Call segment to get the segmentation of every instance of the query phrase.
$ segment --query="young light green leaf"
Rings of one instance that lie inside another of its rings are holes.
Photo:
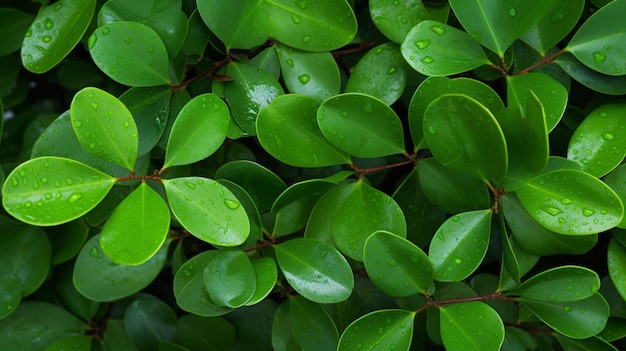
[[[305,298],[318,303],[336,303],[346,300],[350,295],[354,286],[354,278],[350,266],[344,257],[335,249],[329,245],[313,239],[302,238],[286,241],[274,247],[279,266],[285,277],[292,287]]]
[[[140,186],[121,202],[104,225],[100,234],[100,244],[103,251],[115,264],[138,265],[145,262],[156,254],[166,239],[170,223],[169,208],[158,193],[157,193],[143,181]]]
[[[420,73],[429,76],[447,76],[468,71],[483,65],[491,65],[491,61],[487,57],[479,43],[467,33],[446,24],[431,20],[421,22],[411,29],[401,45],[401,53],[410,66]]]
[[[509,293],[520,296],[524,299],[536,301],[561,302],[578,301],[589,297],[597,292],[600,287],[600,279],[595,272],[586,268],[575,266],[560,266],[537,274],[523,282],[522,284]]]
[[[626,11],[626,2],[622,1],[615,1],[604,6],[588,18],[575,33],[565,50],[571,53],[584,64],[594,70],[607,75],[614,76],[623,76],[626,72],[626,68],[623,58],[626,54],[626,48],[623,44],[626,39],[626,28],[621,18],[622,14]]]
[[[384,230],[404,238],[406,234],[406,222],[403,212],[395,201],[386,194],[360,181],[349,186],[352,190],[337,210],[333,214],[331,226],[332,238],[341,252],[354,260],[363,261],[363,248],[368,237],[377,230]]]
[[[216,151],[224,142],[230,121],[230,115],[228,105],[216,95],[211,93],[206,93],[195,97],[182,108],[173,125],[168,141],[163,169],[174,166],[194,163],[208,157]]]
[[[370,15],[372,20],[378,29],[389,39],[399,44],[402,42],[411,29],[413,27],[422,21],[432,19],[431,15],[422,0],[412,0],[401,2],[392,3],[384,0],[371,0],[369,4]]]
[[[492,113],[483,105],[469,96],[456,94],[442,96],[430,103],[424,113],[424,119],[425,141],[434,157],[439,163],[485,182],[492,181],[499,184],[505,178],[508,166],[507,153],[507,148],[503,133]]]
[[[576,129],[570,141],[567,154],[568,158],[581,163],[582,170],[596,177],[601,177],[605,175],[622,163],[626,154],[626,104],[604,104],[593,110],[582,122]]]
[[[413,335],[415,313],[410,311],[400,310],[378,310],[365,315],[351,323],[342,334],[336,351],[342,351],[361,350],[368,351],[393,349],[402,350],[409,350]]]
[[[181,177],[183,178],[163,179],[163,183],[171,209],[177,219],[185,229],[198,238],[209,243],[221,246],[236,246],[242,244],[248,236],[250,231],[250,223],[245,210],[235,196],[226,187],[211,179],[196,177]]]
[[[102,200],[116,182],[116,178],[109,176],[79,162],[68,159],[53,157],[40,157],[22,163],[10,173],[4,183],[2,191],[3,196],[2,203],[7,212],[23,222],[35,225],[47,226],[56,225],[68,222],[81,216],[88,212]]]
[[[533,26],[521,39],[536,50],[540,54],[544,56],[546,52],[560,42],[576,25],[582,14],[585,3],[584,0],[558,0],[554,1],[546,2],[540,4],[549,8],[543,17],[538,20]]]
[[[203,274],[204,286],[212,300],[218,305],[233,308],[241,307],[249,301],[254,295],[256,288],[256,276],[254,268],[250,260],[243,251],[223,251],[209,259]]]
[[[582,171],[563,169],[542,174],[530,180],[516,191],[521,202],[532,217],[544,227],[557,233],[569,235],[579,235],[599,233],[615,226],[622,220],[624,213],[624,207],[617,195],[605,184],[596,178]]]
[[[98,88],[89,87],[81,90],[74,96],[70,108],[70,116],[75,133],[83,148],[101,159],[118,165],[132,171],[134,167],[138,151],[138,132],[137,127],[132,116],[124,104],[112,95]]]
[[[320,167],[341,164],[351,164],[350,156],[327,140],[321,132],[316,119],[317,110],[320,103],[312,98],[300,95],[288,94],[275,98],[268,107],[262,108],[257,117],[256,130],[259,141],[265,150],[282,162],[298,167]]]
[[[476,351],[499,350],[503,343],[505,334],[503,322],[497,312],[488,305],[481,302],[476,301],[474,302],[464,302],[440,307],[440,320],[441,336],[446,350],[453,351],[465,351],[469,350]],[[481,322],[476,323],[477,319]]]
[[[435,279],[444,282],[451,282],[460,281],[466,278],[477,269],[486,254],[489,242],[491,225],[492,209],[461,213],[450,217],[439,229],[431,242],[429,250],[429,256],[434,268]]]
[[[25,35],[21,50],[22,64],[28,70],[34,73],[45,73],[55,66],[74,48],[88,28],[94,13],[96,5],[96,0],[60,0],[49,6],[42,7],[35,18]]]
[[[263,257],[252,260],[252,264],[255,272],[256,280],[256,284],[255,293],[246,305],[251,305],[256,304],[264,300],[274,288],[277,282],[278,272],[274,259],[270,257]]]
[[[295,296],[289,299],[289,318],[293,335],[298,343],[303,349],[310,350],[336,350],[339,339],[337,328],[331,317],[322,305],[310,301],[300,296]]]
[[[88,43],[90,53],[95,63],[104,73],[117,82],[125,85],[141,87],[161,85],[170,83],[169,72],[169,60],[166,48],[158,34],[151,28],[144,24],[137,22],[120,21],[106,24],[96,29],[89,38]]]
[[[323,135],[336,146],[354,156],[365,158],[371,158],[405,153],[404,136],[401,121],[395,112],[383,102],[371,96],[357,93],[348,93],[332,97],[323,102],[317,113],[317,120]]]
[[[433,267],[428,257],[419,247],[407,240],[385,231],[377,231],[368,238],[364,246],[363,257],[366,270],[373,283],[388,295],[396,297],[403,297],[423,292],[430,286],[434,279]]]
[[[618,76],[611,76],[600,73],[586,66],[570,53],[565,53],[556,58],[554,62],[560,67],[571,77],[585,86],[598,92],[610,95],[622,95],[626,94],[626,75]]]
[[[608,271],[612,282],[620,296],[626,300],[626,285],[623,284],[623,278],[626,273],[626,248],[621,244],[619,240],[614,237],[611,240],[608,247],[607,254]]]
[[[591,337],[597,334],[603,330],[607,322],[610,313],[609,306],[605,299],[598,292],[585,299],[576,301],[564,302],[555,302],[535,301],[520,299],[521,304],[554,330],[562,335],[576,339],[583,339]]]

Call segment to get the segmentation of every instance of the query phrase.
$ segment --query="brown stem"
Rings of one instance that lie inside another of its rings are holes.
[[[374,172],[393,168],[410,164],[415,164],[417,161],[417,159],[407,155],[404,156],[408,158],[408,160],[393,164],[389,164],[381,166],[361,169],[352,164],[349,166],[356,172],[360,173],[359,178],[360,180],[366,174]]]
[[[377,45],[377,43],[373,42],[362,42],[357,46],[343,49],[339,49],[332,52],[333,57],[336,59],[340,58],[344,56],[357,53],[368,50],[369,49]]]
[[[513,74],[511,75],[514,76],[524,74],[525,74],[531,71],[536,68],[541,66],[545,64],[553,64],[554,59],[567,52],[567,49],[563,49],[548,57],[544,57],[538,62],[524,69]]]

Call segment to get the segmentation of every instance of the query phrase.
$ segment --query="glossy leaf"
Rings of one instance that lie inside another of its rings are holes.
[[[272,235],[278,237],[294,233],[305,228],[310,214],[317,201],[321,195],[315,195],[296,200],[279,210],[276,214],[272,232]]]
[[[499,350],[504,340],[504,325],[499,315],[487,304],[480,302],[463,302],[439,308],[441,316],[440,320],[441,336],[446,350],[454,351],[469,350],[481,351],[484,350]],[[476,323],[477,319],[481,322]]]
[[[55,66],[74,48],[88,28],[95,10],[96,0],[60,0],[49,6],[43,7],[38,13],[25,35],[21,50],[22,64],[28,70],[34,73],[45,73]]]
[[[524,300],[520,300],[524,307],[529,310],[545,323],[559,333],[565,336],[576,339],[583,339],[591,337],[597,334],[603,330],[609,316],[609,307],[605,299],[597,293],[585,299],[577,301],[563,302],[551,302]]]
[[[597,292],[600,286],[600,279],[594,271],[582,267],[574,266],[562,266],[538,273],[521,284],[510,292],[520,296],[524,299],[536,301],[564,302],[581,300],[589,297]]]
[[[560,42],[575,26],[582,15],[585,2],[584,0],[558,0],[549,2],[548,5],[541,4],[549,8],[543,17],[536,22],[533,26],[521,39],[542,55],[546,54],[548,50]]]
[[[602,93],[612,95],[621,95],[626,94],[626,75],[618,76],[611,76],[600,73],[586,66],[570,53],[566,53],[559,56],[554,62],[558,65],[574,79],[589,88]]]
[[[158,34],[151,28],[144,24],[136,22],[119,21],[121,22],[113,22],[97,28],[89,38],[89,51],[95,63],[104,73],[117,82],[125,85],[141,87],[161,85],[170,83],[168,57],[166,48]]]
[[[124,321],[122,319],[112,318],[107,321],[107,328],[104,334],[104,336],[100,344],[104,347],[111,349],[116,349],[132,351],[139,351],[137,347],[129,337],[124,325]]]
[[[89,239],[77,257],[74,268],[73,281],[76,288],[81,294],[95,301],[111,301],[123,298],[134,294],[146,287],[157,277],[166,262],[168,245],[164,245],[158,253],[145,263],[136,266],[118,265],[114,263],[103,253],[99,243],[99,234]]]
[[[253,260],[252,263],[256,278],[256,286],[254,294],[247,304],[247,305],[251,305],[262,302],[273,290],[277,282],[278,272],[276,264],[273,258],[269,257],[262,257]]]
[[[224,251],[211,258],[208,262],[203,274],[205,287],[211,298],[216,304],[228,307],[235,308],[240,307],[247,303],[254,295],[256,288],[256,277],[254,268],[250,260],[243,251]]]
[[[172,127],[168,141],[163,169],[179,165],[190,164],[206,158],[215,152],[224,142],[230,121],[230,115],[227,104],[216,95],[209,92],[195,97],[183,107]]]
[[[596,336],[585,339],[577,339],[567,338],[561,335],[555,333],[554,336],[555,338],[563,348],[564,350],[573,351],[583,350],[606,351],[618,351],[618,349],[603,338]]]
[[[75,133],[84,149],[104,160],[118,165],[133,171],[138,151],[138,130],[132,116],[124,104],[108,92],[95,88],[89,87],[80,91],[74,96],[70,108],[70,116]]]
[[[263,20],[266,15],[265,9],[257,1],[245,0],[237,0],[226,3],[219,0],[203,0],[197,2],[198,10],[202,18],[211,31],[223,42],[227,49],[235,48],[244,49],[250,49],[263,44],[270,35],[267,24]]]
[[[623,180],[626,176],[626,165],[620,165],[602,179],[618,196],[621,200],[624,205],[626,202],[626,184]],[[626,229],[626,215],[618,225],[619,228]]]
[[[608,247],[607,254],[608,272],[615,288],[621,297],[626,300],[626,285],[624,285],[623,281],[626,271],[626,248],[616,238],[612,238]]]
[[[245,210],[250,222],[250,234],[244,243],[233,248],[240,249],[247,249],[255,246],[260,239],[262,241],[263,233],[260,215],[256,205],[248,193],[240,186],[228,180],[222,179],[217,181],[232,192]]]
[[[446,24],[431,20],[421,22],[411,29],[401,45],[401,53],[410,66],[420,73],[429,76],[446,76],[468,71],[483,65],[490,65],[491,63],[479,43],[467,33]]]
[[[337,350],[341,351],[356,350],[354,349],[371,351],[393,348],[399,350],[408,350],[411,344],[413,333],[415,313],[410,311],[400,310],[379,310],[367,314],[352,322],[346,329],[341,336]]]
[[[424,4],[422,0],[414,0],[392,3],[382,0],[374,0],[369,2],[370,15],[377,28],[389,39],[399,44],[401,43],[412,28],[420,22],[425,20],[432,19],[427,8]]]
[[[363,248],[368,237],[377,230],[382,230],[390,232],[401,237],[406,237],[406,222],[403,212],[394,200],[384,193],[362,182],[358,182],[349,186],[352,190],[334,214],[332,218],[331,230],[333,240],[341,252],[354,260],[363,261]]]
[[[615,226],[621,221],[624,214],[624,208],[616,194],[605,184],[592,176],[581,171],[563,169],[542,174],[532,179],[516,191],[522,204],[534,219],[546,228],[557,233],[569,235],[579,235],[599,233]]]
[[[366,270],[370,278],[382,291],[391,296],[402,297],[425,292],[434,279],[433,267],[427,255],[419,248],[409,241],[390,233],[382,231],[377,231],[368,238],[364,247],[363,258]]]
[[[171,209],[178,221],[192,234],[198,238],[209,243],[222,246],[236,246],[242,244],[248,236],[250,231],[250,223],[244,208],[234,195],[225,187],[213,180],[199,177],[183,177],[172,179],[163,179],[163,183]]]
[[[626,49],[622,44],[626,39],[626,32],[620,17],[626,10],[626,4],[622,1],[615,1],[603,7],[589,17],[578,29],[565,49],[572,54],[585,65],[601,73],[612,76],[623,76],[626,72],[626,67],[622,58],[626,55]]]
[[[344,151],[354,156],[366,158],[378,157],[401,153],[405,153],[404,136],[401,121],[395,112],[383,102],[371,96],[357,93],[348,93],[332,97],[323,102],[317,113],[317,120],[323,135],[333,144]]]
[[[502,181],[506,175],[508,163],[507,158],[507,149],[502,130],[495,119],[492,113],[477,101],[465,95],[451,94],[453,95],[444,95],[430,103],[424,114],[425,141],[434,157],[439,163],[485,182],[492,181],[498,183]]]
[[[308,96],[317,100],[322,101],[334,95],[339,94],[341,86],[341,79],[338,64],[329,52],[324,52],[316,53],[303,51],[279,44],[274,45],[280,64],[280,68],[284,82],[289,92]]]
[[[170,221],[169,208],[160,196],[143,181],[140,186],[121,202],[104,225],[100,237],[100,244],[103,251],[114,263],[126,265],[137,265],[145,262],[156,254],[165,241],[169,230]]]
[[[196,9],[189,17],[187,24],[187,34],[183,43],[182,49],[181,49],[184,54],[195,57],[203,55],[208,45],[208,42],[212,35],[214,36],[204,23],[198,10]]]
[[[324,193],[336,186],[336,184],[330,181],[323,179],[310,179],[312,180],[307,180],[293,184],[282,193],[280,195],[273,204],[271,209],[272,213],[276,213],[286,206],[294,202],[305,198],[323,194]]]
[[[333,188],[320,197],[311,212],[305,231],[305,237],[319,240],[334,247],[336,246],[332,236],[332,220],[336,213],[353,191],[354,186],[350,183]]]
[[[4,208],[12,215],[22,221],[29,224],[50,226],[68,222],[85,214],[97,205],[114,185],[116,179],[83,164],[69,159],[53,157],[40,157],[28,161],[21,164],[8,175],[2,190],[3,196],[2,200]]]
[[[352,163],[349,155],[335,146],[324,137],[317,123],[317,110],[320,104],[315,100],[306,96],[289,94],[275,98],[270,105],[259,112],[256,125],[258,139],[264,149],[279,160],[290,165],[300,167],[320,167],[339,164]]]
[[[448,282],[460,281],[468,277],[481,263],[487,251],[490,234],[492,211],[489,209],[462,213],[451,217],[441,226],[432,240],[429,249],[429,256],[434,268],[435,279],[439,281]]]
[[[603,176],[622,163],[626,154],[626,104],[604,104],[593,110],[576,129],[570,141],[567,153],[568,158],[580,163],[583,171],[597,177]]]
[[[295,296],[289,299],[289,316],[292,332],[297,342],[303,349],[318,350],[329,350],[336,349],[339,339],[338,331],[335,324],[326,310],[319,304],[310,301],[300,296]]]
[[[33,15],[11,7],[6,7],[1,9],[0,10],[0,35],[3,39],[2,43],[0,43],[0,56],[6,56],[19,50],[22,44],[24,37],[32,22],[34,17]]]
[[[346,300],[350,295],[354,286],[354,280],[350,266],[344,257],[335,249],[328,245],[314,239],[303,238],[299,239],[293,239],[274,246],[278,263],[286,279],[296,291],[309,300],[320,303],[334,303]]]
[[[349,78],[346,84],[345,92],[353,92],[366,94],[373,96],[390,105],[397,101],[401,96],[405,88],[408,77],[408,66],[402,57],[399,46],[393,43],[385,43],[371,49],[363,56],[352,70]]]
[[[131,302],[126,308],[124,315],[124,325],[129,337],[140,350],[153,350],[157,349],[160,342],[174,339],[176,335],[176,325],[177,317],[173,310],[164,302],[155,298],[138,298]]]

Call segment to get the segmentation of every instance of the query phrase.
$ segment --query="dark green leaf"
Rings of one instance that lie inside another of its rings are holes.
[[[289,316],[292,332],[296,340],[301,347],[306,350],[333,350],[337,348],[339,337],[337,329],[333,321],[326,310],[319,304],[310,301],[300,296],[295,296],[289,299]]]
[[[540,273],[526,280],[519,286],[511,291],[512,294],[519,295],[524,299],[536,301],[561,302],[578,301],[589,297],[597,292],[600,286],[600,280],[597,274],[593,271],[582,267],[574,266],[561,266]]]
[[[48,229],[47,232],[50,238],[54,238],[51,242],[52,246],[52,264],[56,265],[68,261],[78,254],[87,239],[90,227],[84,221],[79,219],[59,226],[55,226]]]
[[[386,37],[399,44],[401,43],[412,28],[420,22],[429,19],[433,19],[431,15],[422,0],[412,0],[401,2],[390,3],[389,1],[381,0],[371,0],[369,4],[370,15],[375,25]]]
[[[607,252],[607,259],[609,275],[617,291],[624,300],[626,300],[626,285],[624,285],[624,279],[626,272],[626,247],[623,246],[618,239],[612,238],[609,244]]]
[[[584,65],[570,53],[566,53],[559,56],[555,61],[563,70],[573,78],[585,86],[598,92],[611,95],[621,95],[626,94],[626,75],[618,76],[613,76],[602,74]]]
[[[414,312],[401,310],[379,310],[365,315],[350,324],[342,334],[337,349],[339,351],[362,350],[366,351],[393,349],[404,350],[408,350],[411,344],[413,333],[415,314]]]
[[[558,334],[553,335],[565,351],[618,351],[618,349],[606,341],[597,336],[584,339],[576,339],[568,338]]]
[[[223,42],[227,49],[235,48],[248,49],[261,45],[270,35],[267,23],[263,21],[266,15],[264,7],[260,6],[258,1],[246,0],[237,0],[226,2],[218,0],[203,0],[197,2],[198,11],[206,24],[217,37]]]
[[[125,328],[123,320],[112,318],[107,321],[107,327],[101,344],[104,350],[121,350],[136,351],[138,350],[136,346],[130,338]]]
[[[91,336],[83,335],[78,335],[76,336],[70,336],[59,339],[46,347],[45,351],[64,351],[69,350],[86,351],[91,350],[91,344],[92,340]]]
[[[24,36],[30,26],[34,16],[14,8],[8,7],[0,9],[0,35],[3,39],[0,45],[0,56],[6,56],[20,49],[21,46],[24,39]]]
[[[603,180],[618,196],[621,200],[623,204],[626,203],[626,182],[622,181],[626,178],[626,165],[621,165],[608,174]],[[619,228],[626,229],[626,216],[618,225]]]
[[[273,349],[277,351],[301,351],[302,347],[296,341],[291,328],[291,323],[289,313],[289,303],[285,302],[279,306],[272,322],[272,327],[271,338]]]
[[[67,309],[79,317],[85,320],[90,320],[96,315],[100,307],[100,302],[91,300],[81,294],[74,285],[73,280],[73,268],[69,265],[64,267],[60,272],[59,279],[56,285],[56,290],[58,291],[59,295]]]
[[[183,43],[182,50],[183,53],[189,56],[202,56],[204,53],[212,33],[206,26],[201,17],[199,10],[197,8],[189,17],[187,24],[187,34]]]
[[[232,192],[245,210],[250,222],[250,234],[244,243],[239,246],[233,247],[233,249],[244,249],[254,247],[260,239],[262,241],[263,233],[260,215],[256,205],[248,193],[240,186],[230,181],[223,179],[217,181]]]
[[[440,318],[441,336],[446,350],[453,351],[461,351],[472,350],[476,351],[495,350],[499,350],[504,340],[504,325],[499,315],[487,304],[480,302],[464,302],[453,304],[440,308],[441,320]]]
[[[560,42],[576,25],[582,14],[585,0],[557,0],[548,2],[548,4],[543,3],[539,6],[545,6],[549,8],[545,13],[521,39],[542,55],[545,55],[548,50]]]
[[[203,274],[204,286],[212,300],[218,305],[234,308],[240,307],[249,302],[255,293],[257,282],[254,268],[250,260],[243,251],[223,251],[212,257],[208,262]]]
[[[319,194],[314,196],[306,197],[293,202],[279,210],[276,214],[274,224],[272,231],[272,234],[278,237],[293,233],[305,228],[310,214],[320,196]]]
[[[165,303],[155,298],[139,298],[130,303],[126,309],[124,315],[124,323],[127,333],[139,350],[157,350],[159,342],[175,339],[176,334],[176,323],[177,317],[173,310]]]
[[[287,188],[276,200],[272,206],[271,211],[275,214],[283,208],[294,202],[305,198],[323,194],[324,193],[336,186],[336,184],[330,181],[322,179],[312,179],[296,183]]]
[[[221,317],[207,318],[191,314],[188,314],[181,317],[177,322],[178,336],[182,344],[192,350],[209,350],[213,351],[224,350],[232,350],[235,343],[237,334],[235,329],[231,323]]]

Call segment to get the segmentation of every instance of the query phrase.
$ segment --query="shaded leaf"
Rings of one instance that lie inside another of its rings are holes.
[[[399,350],[408,350],[411,344],[413,333],[415,313],[410,311],[400,310],[380,310],[372,312],[361,317],[350,324],[342,334],[337,349],[339,351],[358,350],[375,350],[390,349],[392,345]]]
[[[335,214],[353,191],[353,184],[346,184],[335,187],[321,196],[312,210],[305,231],[305,237],[319,240],[334,247],[336,246],[332,236],[332,225]]]
[[[259,6],[259,2],[250,0],[237,0],[226,2],[218,0],[205,0],[197,2],[198,10],[202,18],[211,31],[223,42],[227,49],[235,48],[244,49],[249,49],[263,44],[270,35],[270,31],[267,24],[264,20],[267,15],[263,6]]]
[[[474,351],[495,350],[499,350],[504,340],[504,326],[499,314],[488,305],[484,303],[475,301],[476,302],[465,302],[454,304],[439,308],[441,316],[440,320],[441,336],[446,350],[455,351],[476,350]],[[478,319],[481,323],[475,323]]]
[[[155,298],[140,298],[131,302],[126,308],[124,315],[124,325],[129,337],[140,350],[156,350],[160,342],[169,340],[173,340],[176,336],[176,325],[177,317],[175,313],[167,304],[160,300]]]
[[[289,317],[291,326],[291,330],[295,339],[302,348],[308,350],[329,350],[336,349],[339,339],[338,331],[335,324],[326,310],[319,304],[310,301],[300,296],[295,296],[289,299]]]
[[[233,325],[223,318],[219,317],[211,318],[206,318],[192,314],[188,314],[181,317],[177,322],[178,337],[179,337],[181,344],[192,350],[232,350],[235,343],[237,334]]]
[[[598,92],[611,95],[621,95],[626,94],[626,75],[618,76],[612,76],[603,74],[591,69],[583,64],[573,55],[569,53],[562,54],[554,62],[558,65],[574,79],[583,85]]]
[[[86,335],[79,335],[77,336],[70,336],[59,339],[46,347],[45,351],[54,351],[77,350],[90,350],[91,346],[92,338]]]

